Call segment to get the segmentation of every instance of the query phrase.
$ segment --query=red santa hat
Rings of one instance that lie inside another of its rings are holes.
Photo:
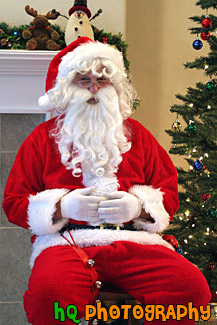
[[[46,93],[38,99],[38,103],[41,109],[46,112],[50,112],[56,109],[55,103],[51,102],[49,96],[47,92],[54,87],[58,79],[64,77],[71,71],[77,68],[78,64],[83,61],[97,58],[101,58],[108,59],[113,62],[117,66],[119,70],[124,72],[125,70],[122,53],[110,45],[95,41],[93,41],[86,37],[81,37],[76,40],[70,44],[56,55],[52,60],[49,66],[46,81],[45,89]]]
[[[89,19],[91,17],[91,13],[89,9],[87,7],[87,1],[85,0],[75,0],[74,5],[71,9],[70,7],[69,14],[69,16],[71,16],[73,12],[80,10],[86,13]]]

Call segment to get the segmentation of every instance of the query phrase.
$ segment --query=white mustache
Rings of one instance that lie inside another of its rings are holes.
[[[115,89],[111,86],[106,86],[105,88],[99,89],[97,93],[96,94],[92,94],[88,89],[82,89],[79,87],[74,88],[73,91],[73,95],[72,95],[70,100],[70,104],[77,104],[78,102],[83,103],[87,102],[92,99],[93,99],[98,103],[103,102],[101,101],[109,100],[111,95],[111,88]],[[112,93],[112,97],[114,94],[114,90]]]

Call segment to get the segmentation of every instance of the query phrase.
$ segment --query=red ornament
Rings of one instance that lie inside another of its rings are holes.
[[[208,266],[209,271],[213,271],[214,267],[214,262],[210,262],[209,267]]]
[[[108,43],[108,37],[103,37],[103,43]]]
[[[210,290],[211,292],[211,297],[210,302],[217,302],[217,288],[214,292],[214,290]]]
[[[175,236],[171,235],[163,235],[162,238],[169,243],[176,249],[174,250],[177,250],[179,245],[177,240],[176,240]]]
[[[202,25],[204,28],[208,28],[212,27],[212,21],[207,17],[202,20]]]
[[[201,196],[202,201],[206,202],[205,201],[209,198],[212,197],[210,196],[212,195],[207,193]]]
[[[208,32],[202,32],[200,35],[201,39],[204,40],[208,40],[210,36],[210,33]]]

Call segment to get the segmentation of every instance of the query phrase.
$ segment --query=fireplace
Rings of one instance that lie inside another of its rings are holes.
[[[57,52],[41,51],[11,50],[0,50],[0,156],[0,165],[1,175],[0,179],[1,201],[2,202],[5,185],[11,168],[17,153],[22,143],[36,126],[52,116],[48,114],[44,114],[39,108],[37,103],[38,97],[44,94],[45,80],[49,63]],[[29,261],[31,251],[30,232],[13,224],[9,223],[2,209],[1,208],[0,219],[0,244],[1,248],[0,255],[2,263],[1,266],[1,276],[3,280],[1,289],[0,300],[1,319],[4,324],[12,324],[16,318],[16,324],[27,324],[26,316],[23,307],[23,294],[27,288],[28,280],[30,274]]]

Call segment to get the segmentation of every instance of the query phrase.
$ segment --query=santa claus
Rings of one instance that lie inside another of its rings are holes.
[[[94,302],[102,285],[108,283],[126,291],[144,304],[160,304],[167,308],[169,304],[178,304],[187,305],[191,300],[195,307],[208,303],[210,296],[208,286],[201,272],[192,264],[174,251],[172,246],[159,235],[168,225],[178,207],[177,182],[177,172],[168,155],[148,130],[135,120],[129,118],[135,93],[125,71],[122,54],[117,50],[107,44],[92,41],[85,37],[81,37],[56,55],[49,66],[46,83],[46,94],[39,99],[39,105],[46,111],[56,110],[59,115],[37,127],[24,142],[19,151],[9,177],[6,188],[3,207],[11,222],[31,230],[34,235],[31,262],[32,272],[29,282],[29,287],[24,296],[24,305],[29,322],[36,325],[58,324],[53,311],[54,302],[58,301],[63,309],[73,303],[78,309],[78,318],[84,317],[84,306]],[[194,321],[184,317],[181,324],[193,324]],[[177,323],[173,318],[168,318],[168,324]],[[153,324],[161,324],[161,320],[155,319]],[[64,324],[71,324],[71,320],[67,318]]]

